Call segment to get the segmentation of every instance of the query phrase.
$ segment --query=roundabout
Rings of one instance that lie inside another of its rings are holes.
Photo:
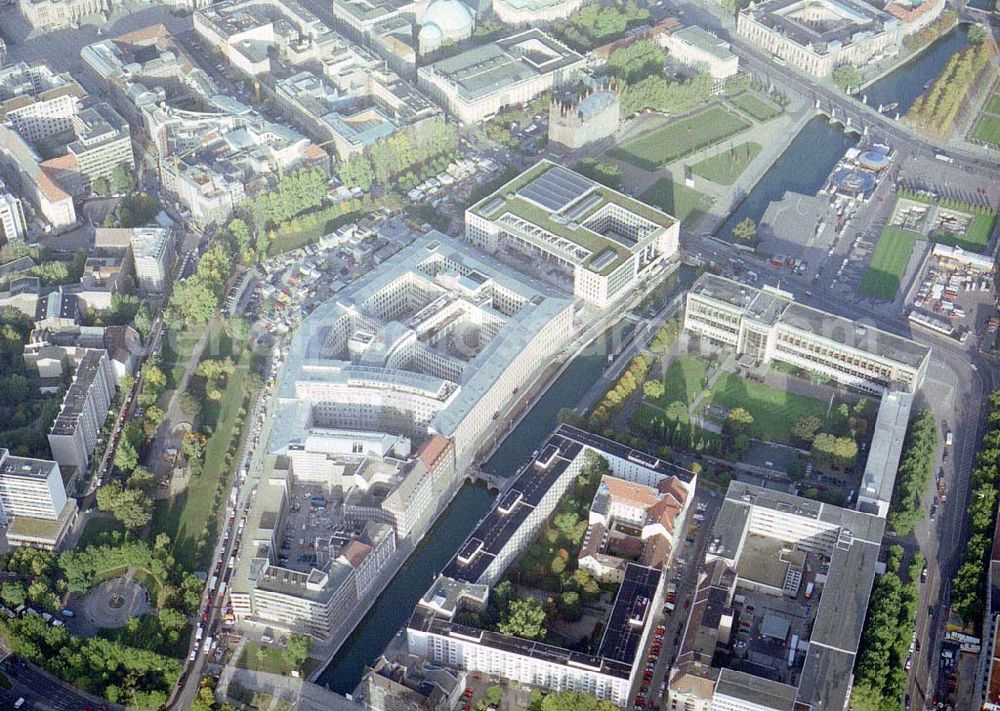
[[[137,617],[152,611],[148,592],[145,587],[130,577],[118,577],[104,582],[98,585],[85,595],[82,601],[82,609],[88,621],[95,626],[103,628],[122,628],[130,617]]]

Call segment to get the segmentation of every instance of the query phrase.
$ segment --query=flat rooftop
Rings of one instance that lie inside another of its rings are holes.
[[[919,367],[930,353],[930,348],[906,338],[795,302],[790,294],[772,289],[757,289],[727,278],[707,273],[700,276],[688,293],[716,301],[739,310],[743,316],[767,323],[805,331],[835,343],[913,367]]]
[[[7,477],[38,479],[47,479],[50,474],[58,465],[54,461],[8,455],[7,449],[0,449],[0,475]]]
[[[74,374],[73,381],[64,398],[61,409],[52,426],[51,433],[57,435],[69,435],[75,431],[86,400],[102,365],[102,360],[107,357],[106,352],[102,350],[88,350],[80,361]]]
[[[492,94],[505,90],[541,75],[554,73],[583,62],[583,57],[539,29],[530,29],[507,38],[475,47],[421,68],[424,73],[439,77],[448,83],[464,101],[472,102]]]
[[[663,212],[548,160],[543,160],[470,208],[470,212],[499,225],[504,229],[571,263],[584,265],[592,271],[607,274],[614,270],[637,249],[639,244],[652,235],[673,226],[675,219]],[[608,227],[603,218],[610,209],[622,209],[639,228],[636,236]]]
[[[832,46],[848,45],[860,38],[866,38],[879,34],[889,27],[897,25],[898,21],[874,6],[859,0],[767,0],[741,12],[749,14],[756,20],[800,46],[809,47],[818,54],[826,54]]]
[[[908,426],[914,395],[906,392],[886,390],[881,398],[867,461],[858,496],[887,503],[891,501],[896,475]],[[859,500],[859,507],[864,504]]]

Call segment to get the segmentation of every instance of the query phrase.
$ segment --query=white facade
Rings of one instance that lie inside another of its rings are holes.
[[[170,275],[174,259],[174,251],[173,238],[169,230],[162,228],[151,228],[145,227],[132,229],[131,245],[136,277],[142,291],[152,293],[162,292]]]
[[[57,520],[68,502],[58,463],[51,461],[11,456],[8,450],[0,448],[0,514],[5,522],[17,516]]]
[[[503,107],[527,102],[553,87],[574,77],[584,64],[584,58],[537,28],[493,43],[473,48],[459,54],[418,68],[418,87],[437,100],[449,113],[463,123],[475,123],[493,116]]]
[[[767,287],[760,291],[728,279],[707,274],[699,278],[687,294],[684,321],[685,329],[720,343],[734,347],[737,353],[749,355],[759,362],[782,361],[867,392],[880,395],[886,386],[913,392],[921,386],[928,367],[930,349],[908,339],[795,303],[790,294]]]
[[[488,253],[511,251],[538,262],[539,269],[551,266],[560,279],[571,279],[574,296],[598,308],[605,308],[629,294],[639,283],[677,254],[680,222],[670,216],[547,160],[544,160],[465,211],[466,239]],[[560,190],[559,184],[572,184],[571,197],[553,204],[545,196]]]
[[[714,79],[721,80],[735,76],[739,70],[739,58],[731,52],[729,44],[707,31],[697,26],[690,26],[675,32],[665,32],[659,35],[659,42],[669,50],[670,55],[683,63],[706,68]]]
[[[26,231],[26,224],[22,205],[20,199],[6,191],[6,187],[0,181],[0,242],[9,242],[24,238]]]

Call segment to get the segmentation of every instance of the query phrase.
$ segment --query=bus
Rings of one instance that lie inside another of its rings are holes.
[[[949,163],[953,163],[954,159],[950,156],[942,151],[936,150],[934,154],[935,159],[944,162]]]

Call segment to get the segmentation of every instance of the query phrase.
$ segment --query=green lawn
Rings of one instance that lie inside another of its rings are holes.
[[[691,169],[694,174],[721,185],[732,185],[762,149],[759,143],[753,142],[746,142],[693,165]]]
[[[76,547],[82,549],[92,545],[98,545],[110,542],[110,534],[114,532],[124,533],[124,528],[115,520],[111,518],[91,518],[87,522]]]
[[[173,543],[172,551],[180,566],[186,570],[204,569],[209,562],[210,544],[217,532],[217,522],[213,520],[216,494],[220,481],[228,475],[232,467],[226,465],[226,455],[234,437],[245,418],[240,414],[250,387],[248,375],[249,355],[247,350],[228,380],[222,397],[218,404],[218,417],[212,434],[207,443],[204,465],[201,474],[192,477],[186,490],[172,499],[158,499],[155,504],[151,537],[160,532],[168,533]]]
[[[665,372],[664,379],[665,390],[664,395],[657,403],[665,406],[678,401],[690,405],[702,390],[708,365],[704,360],[695,356],[682,355],[672,361]]]
[[[167,377],[167,386],[169,390],[175,388],[183,375],[185,365],[200,337],[200,333],[191,331],[178,331],[171,329],[166,329],[163,338],[163,347],[161,357],[161,366]]]
[[[681,220],[683,225],[687,226],[709,210],[713,202],[711,198],[681,183],[676,182],[668,177],[659,180],[641,196],[641,200],[656,207]]]
[[[689,117],[672,122],[651,134],[633,141],[611,151],[610,155],[646,170],[654,171],[700,149],[714,144],[749,128],[751,124],[720,106],[714,106]]]
[[[864,294],[888,301],[894,300],[900,285],[900,280],[908,262],[916,240],[921,236],[916,233],[889,226],[884,229],[877,244],[868,267],[862,279],[860,288]]]
[[[972,138],[992,145],[1000,147],[1000,116],[992,113],[983,113],[977,120],[974,126],[971,134]],[[1000,98],[995,97],[993,101],[998,101]]]
[[[731,104],[744,113],[761,122],[767,121],[780,115],[782,110],[751,92],[745,92],[730,100]]]
[[[245,646],[236,666],[249,670],[282,675],[287,674],[294,669],[285,659],[282,648],[262,644],[254,642],[248,642]],[[262,650],[259,655],[258,650]]]
[[[978,213],[974,215],[967,234],[960,236],[945,234],[937,234],[930,237],[933,241],[960,247],[966,250],[981,253],[985,252],[997,218],[996,215]]]
[[[725,373],[717,381],[711,392],[712,403],[728,409],[743,407],[753,416],[754,422],[751,429],[754,436],[771,441],[791,442],[790,431],[795,422],[805,417],[816,416],[825,422],[829,403],[792,393],[760,383],[748,380],[732,373]]]

